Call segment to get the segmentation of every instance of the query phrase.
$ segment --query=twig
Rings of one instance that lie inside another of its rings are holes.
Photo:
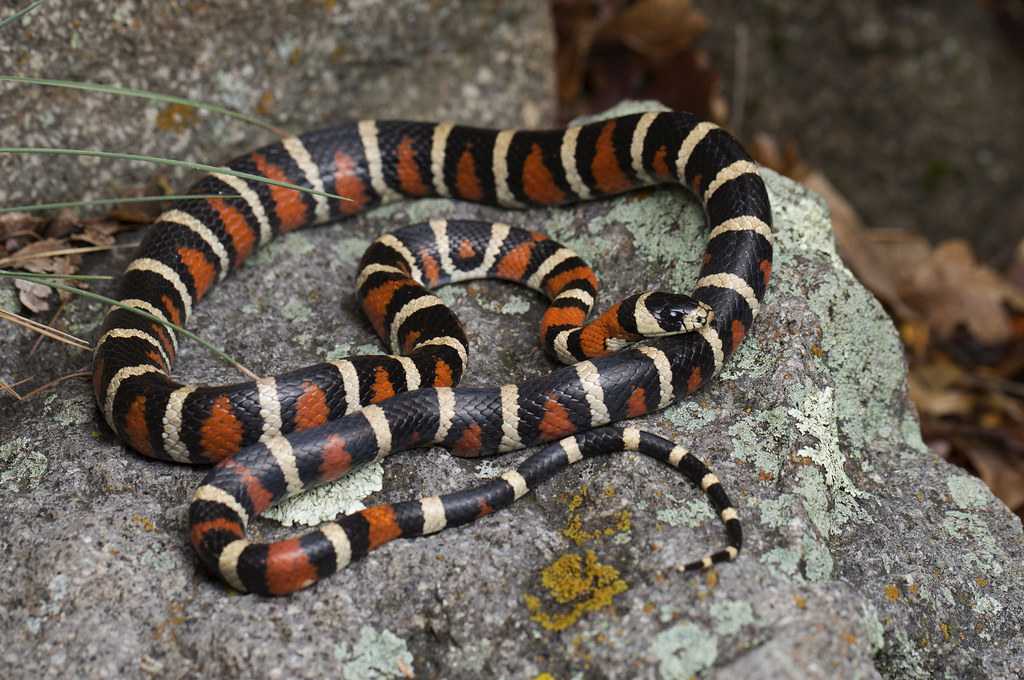
[[[121,249],[134,247],[135,246],[127,244],[123,245],[90,246],[67,248],[22,255],[15,254],[4,258],[0,258],[0,266],[17,266],[17,263],[37,259],[41,259],[52,257],[100,252],[116,249]],[[44,275],[38,273],[30,272],[28,274]]]
[[[13,389],[13,386],[6,384],[4,381],[0,380],[0,390],[8,393],[13,396],[16,400],[20,400],[21,396]]]
[[[279,136],[284,137],[290,135],[288,131],[258,117],[236,111],[213,103],[143,90],[93,83],[64,80],[41,79],[12,76],[0,76],[0,81],[44,86],[57,87],[148,99],[154,101],[176,104],[209,111],[227,116],[268,130]]]
[[[220,359],[252,380],[258,380],[260,377],[242,365],[223,351],[194,333],[178,325],[142,310],[102,295],[71,286],[67,286],[45,278],[41,276],[36,276],[29,279],[52,288],[66,291],[90,299],[95,300],[127,310],[132,313],[174,330],[179,333],[196,341],[213,353]],[[0,277],[22,278],[18,272],[10,273],[0,270]]]
[[[292,183],[271,179],[265,176],[235,170],[222,166],[213,166],[205,164],[139,154],[112,152],[99,150],[44,147],[0,147],[0,153],[23,155],[57,155],[114,159],[144,162],[188,169],[216,175],[230,175],[244,179],[329,198],[347,201],[354,200],[336,194],[300,186]]]
[[[92,374],[91,371],[82,370],[59,377],[27,393],[21,397],[21,400],[26,400],[50,388],[67,380],[77,378],[91,378]]]
[[[57,319],[63,311],[66,305],[66,301],[61,300],[59,307],[51,318],[47,325],[48,327],[53,328]],[[29,358],[36,352],[42,341],[45,336],[41,334],[37,338],[28,354]]]
[[[11,322],[43,335],[59,341],[82,350],[91,351],[92,347],[89,343],[75,336],[53,328],[4,309],[0,307],[0,318]]]

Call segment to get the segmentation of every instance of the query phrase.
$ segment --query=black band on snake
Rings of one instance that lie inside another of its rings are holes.
[[[642,186],[673,182],[692,188],[706,209],[710,232],[693,298],[663,291],[634,294],[586,324],[596,294],[597,277],[572,251],[537,233],[498,224],[438,220],[384,235],[373,243],[362,261],[356,287],[362,307],[393,355],[352,357],[246,383],[218,387],[180,384],[169,377],[177,346],[173,330],[125,309],[113,308],[103,325],[94,360],[94,393],[108,423],[129,446],[146,456],[187,463],[217,463],[192,498],[191,540],[203,564],[236,589],[278,595],[304,588],[394,538],[424,535],[467,523],[508,505],[571,463],[592,456],[624,450],[641,452],[675,468],[704,490],[727,528],[728,546],[684,567],[696,570],[737,557],[742,542],[739,520],[717,478],[684,448],[636,429],[608,424],[656,411],[697,390],[739,346],[757,313],[771,274],[772,242],[770,204],[757,168],[735,140],[716,126],[683,113],[650,111],[557,131],[489,130],[447,124],[368,120],[283,140],[228,163],[230,168],[348,197],[342,201],[220,174],[203,177],[191,192],[225,197],[188,201],[161,215],[121,280],[120,302],[179,325],[213,285],[274,237],[305,226],[333,221],[395,199],[441,196],[508,207],[563,204],[613,195]],[[439,445],[460,456],[483,456],[553,442],[519,466],[474,489],[402,503],[373,506],[291,539],[259,544],[245,538],[248,521],[274,503],[344,474],[355,466],[410,448]],[[548,355],[573,365],[522,383],[490,388],[455,388],[465,369],[468,345],[460,323],[429,288],[473,278],[500,278],[525,284],[551,299],[541,327],[541,342]]]

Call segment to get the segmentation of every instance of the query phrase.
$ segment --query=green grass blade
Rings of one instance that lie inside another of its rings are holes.
[[[0,208],[0,214],[15,212],[29,212],[68,208],[75,208],[136,203],[218,198],[225,199],[235,199],[241,196],[228,194],[195,194],[193,195],[159,195],[119,198],[107,198],[78,201],[23,205]]]
[[[10,23],[17,21],[43,4],[44,0],[35,0],[37,1],[32,3],[23,9],[16,12],[12,15],[4,19],[0,20],[0,29],[2,29]]]
[[[351,201],[351,199],[327,192],[323,192],[289,183],[275,180],[259,175],[234,170],[221,166],[213,166],[194,162],[143,155],[95,150],[42,147],[0,147],[0,153],[28,155],[60,155],[94,157],[138,161],[184,168],[214,174],[224,174],[231,175],[244,179],[282,187],[328,198]]]
[[[164,320],[143,310],[138,309],[102,295],[71,286],[64,285],[52,280],[46,280],[38,276],[31,276],[27,277],[20,272],[12,272],[0,271],[0,277],[29,280],[33,283],[38,283],[59,290],[63,290],[73,294],[124,309],[174,330],[178,333],[194,340],[206,348],[223,361],[238,370],[251,379],[259,378],[233,358],[214,345],[204,340],[197,335],[180,326]]]
[[[0,277],[4,277],[30,279],[40,278],[66,280],[101,281],[111,280],[115,277],[104,275],[87,275],[57,274],[26,272],[15,271],[0,269]]]
[[[280,136],[288,136],[288,131],[258,117],[236,111],[214,103],[144,90],[87,82],[0,75],[0,81],[6,82],[81,90],[91,92],[133,97],[147,99],[152,101],[182,105],[209,111],[269,130]]]

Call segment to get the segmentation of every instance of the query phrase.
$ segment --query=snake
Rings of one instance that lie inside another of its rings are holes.
[[[758,167],[735,138],[715,124],[682,112],[650,111],[552,130],[488,129],[445,123],[366,119],[283,139],[228,162],[227,169],[202,177],[189,191],[202,197],[177,203],[158,217],[120,279],[117,297],[101,327],[93,359],[93,390],[104,419],[125,444],[144,456],[181,463],[214,465],[192,496],[189,513],[191,543],[203,565],[235,590],[278,596],[306,588],[392,540],[427,535],[474,521],[507,506],[576,461],[620,451],[635,451],[673,467],[704,492],[727,529],[727,546],[678,568],[691,572],[737,558],[743,541],[738,515],[717,477],[685,447],[618,422],[658,411],[695,392],[716,374],[745,338],[762,304],[772,271],[773,234],[770,201]],[[307,226],[337,221],[396,200],[443,197],[509,208],[567,205],[663,184],[685,186],[698,197],[706,213],[707,240],[693,293],[650,291],[629,296],[587,324],[598,282],[592,270],[575,253],[536,231],[469,220],[435,220],[383,235],[369,247],[357,273],[357,295],[374,329],[393,354],[351,357],[228,386],[184,384],[171,377],[180,328],[213,286],[274,238]],[[249,540],[248,526],[265,508],[395,452],[436,445],[462,457],[488,456],[543,445],[523,463],[478,487],[412,501],[374,505],[296,536],[273,541]],[[550,298],[539,333],[545,353],[569,365],[523,382],[491,387],[459,387],[469,344],[459,321],[430,290],[440,285],[476,278],[501,278],[535,289]]]

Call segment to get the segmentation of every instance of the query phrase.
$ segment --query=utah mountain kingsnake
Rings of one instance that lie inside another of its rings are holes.
[[[772,238],[769,199],[756,167],[735,140],[719,128],[683,113],[651,112],[553,131],[487,130],[446,124],[368,120],[283,140],[230,162],[228,167],[348,197],[346,202],[217,173],[199,180],[191,192],[239,197],[190,200],[161,215],[121,280],[120,302],[181,325],[212,285],[278,234],[350,215],[400,197],[444,196],[508,207],[566,204],[663,182],[690,186],[705,205],[711,230],[693,299],[661,293],[630,296],[581,330],[597,287],[593,272],[572,252],[533,232],[478,222],[436,221],[382,236],[370,247],[359,270],[358,295],[376,331],[397,352],[395,356],[355,357],[227,387],[181,385],[169,377],[177,346],[173,330],[122,308],[112,308],[105,321],[94,359],[94,393],[108,423],[127,444],[144,455],[186,463],[217,463],[192,498],[192,543],[205,565],[237,589],[278,595],[306,587],[393,538],[422,535],[463,524],[508,505],[564,467],[582,458],[623,450],[639,451],[675,467],[705,491],[728,529],[729,545],[685,568],[699,568],[736,557],[742,540],[738,518],[717,478],[696,458],[661,437],[607,424],[655,411],[698,389],[741,343],[757,313],[771,273]],[[461,456],[489,455],[555,441],[514,469],[476,489],[362,510],[292,539],[258,544],[245,538],[249,520],[282,498],[342,475],[357,465],[409,448],[440,445]],[[563,361],[585,360],[521,384],[489,388],[455,388],[466,362],[466,339],[457,319],[424,288],[481,276],[519,280],[553,299],[541,325],[544,349]],[[672,334],[599,356],[662,328],[669,320],[695,332]]]

